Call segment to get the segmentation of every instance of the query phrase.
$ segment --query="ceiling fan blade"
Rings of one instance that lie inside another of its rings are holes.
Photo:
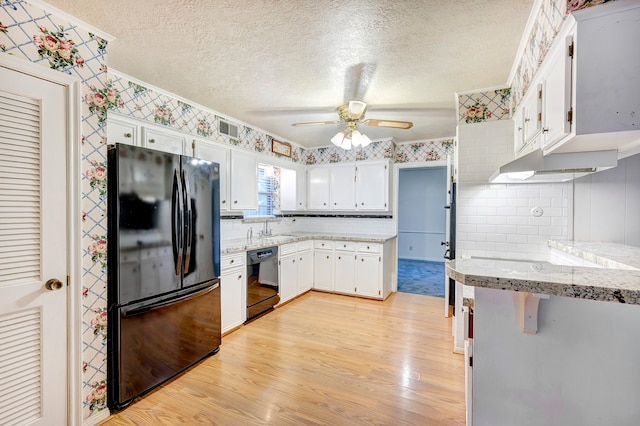
[[[345,73],[345,77],[344,102],[346,103],[354,99],[364,99],[376,69],[376,64],[370,63],[360,63],[349,67]]]
[[[369,126],[385,127],[403,129],[410,129],[413,125],[413,123],[404,121],[386,120],[370,119],[362,121],[362,124]]]
[[[308,122],[298,123],[294,123],[291,125],[297,127],[308,126],[322,125],[333,124],[338,124],[341,122],[337,121],[321,121],[317,122]]]

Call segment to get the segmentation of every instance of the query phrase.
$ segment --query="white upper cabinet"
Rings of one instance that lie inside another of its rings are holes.
[[[280,211],[291,211],[297,209],[297,170],[281,168],[280,171]]]
[[[381,161],[367,161],[352,163],[333,164],[329,166],[317,166],[309,168],[308,177],[307,210],[359,211],[389,211],[389,163],[387,159]]]
[[[142,126],[142,146],[148,148],[176,154],[187,154],[187,144],[185,135],[165,129]]]
[[[307,171],[308,179],[307,206],[309,210],[328,210],[330,201],[330,167],[326,166],[320,166],[316,167],[312,167]]]
[[[356,204],[355,200],[356,196],[355,185],[355,165],[351,164],[335,164],[331,166],[330,173],[330,208],[333,210],[352,210],[356,208]]]
[[[389,165],[388,161],[376,162],[358,162],[356,168],[356,201],[358,210],[388,210],[389,196]]]
[[[230,210],[239,210],[244,211],[257,210],[258,202],[257,172],[258,164],[255,156],[234,150],[230,152],[230,198],[231,202],[230,206]]]
[[[228,149],[207,142],[195,139],[194,142],[194,157],[209,161],[215,162],[220,165],[219,181],[220,191],[220,206],[221,210],[229,210],[229,205],[228,196],[229,192],[228,187],[228,172],[229,168],[228,163],[229,153]]]
[[[557,37],[553,47],[541,70],[545,86],[545,116],[543,116],[544,140],[544,153],[559,152],[594,151],[609,149],[617,149],[621,158],[635,153],[640,145],[640,58],[637,45],[640,38],[640,2],[630,2],[617,1],[574,12],[567,19],[565,27]]]
[[[129,145],[139,145],[140,133],[140,127],[139,123],[118,117],[115,116],[109,113],[107,123],[107,143],[110,144],[121,143]]]
[[[572,66],[573,34],[564,36],[559,36],[547,59],[543,82],[544,90],[544,111],[543,115],[544,125],[543,148],[550,147],[570,134],[572,121],[571,94],[571,84]]]

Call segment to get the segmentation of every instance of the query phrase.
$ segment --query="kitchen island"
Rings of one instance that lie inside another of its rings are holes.
[[[640,320],[640,290],[640,271],[630,259],[636,259],[637,248],[618,245],[601,245],[592,243],[550,242],[551,247],[603,266],[618,263],[616,269],[556,265],[546,262],[534,262],[488,259],[457,259],[447,264],[447,274],[461,283],[474,288],[473,340],[471,418],[475,425],[636,425],[640,416],[639,392],[640,378],[640,343],[635,337]]]

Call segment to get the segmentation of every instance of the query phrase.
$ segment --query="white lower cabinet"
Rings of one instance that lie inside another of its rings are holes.
[[[381,270],[381,257],[376,254],[367,254],[359,254],[356,266],[357,269],[355,287],[355,293],[362,296],[377,298],[382,297],[382,286],[380,268]]]
[[[279,281],[280,303],[286,302],[294,298],[297,294],[297,287],[298,269],[296,263],[297,255],[295,253],[281,258],[279,262],[280,264]]]
[[[337,241],[333,242],[327,241],[316,241],[314,255],[314,289],[379,299],[385,299],[391,292],[390,242],[380,243],[369,243]]]
[[[319,290],[330,291],[334,291],[334,255],[332,242],[328,241],[316,241],[314,245],[314,276],[313,288]]]
[[[221,256],[221,281],[220,285],[221,291],[221,330],[223,334],[243,324],[246,320],[246,287],[245,252]]]
[[[297,293],[300,294],[310,291],[313,286],[314,270],[312,245],[311,247],[298,251],[298,282]],[[313,243],[310,240],[309,243]]]

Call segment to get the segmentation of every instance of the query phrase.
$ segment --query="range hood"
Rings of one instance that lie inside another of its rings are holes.
[[[535,183],[566,182],[593,173],[612,168],[617,166],[618,156],[617,150],[593,151],[585,152],[557,153],[543,156],[541,150],[537,150],[504,165],[497,170],[488,180],[492,183]]]

